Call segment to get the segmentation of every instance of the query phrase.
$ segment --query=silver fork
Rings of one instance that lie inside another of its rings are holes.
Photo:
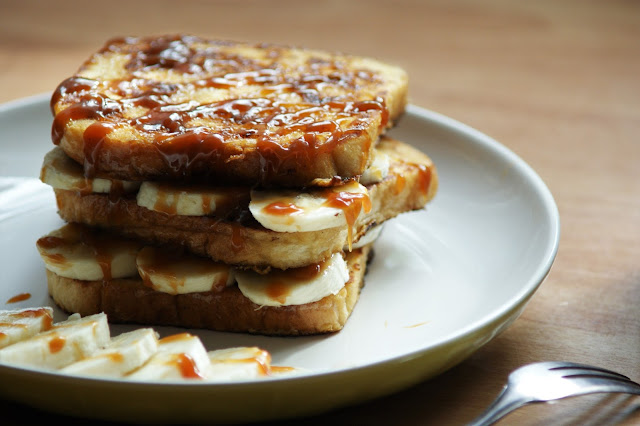
[[[537,402],[545,402],[575,396],[596,393],[624,393],[640,395],[640,385],[621,374],[605,369],[593,366],[568,362],[541,362],[526,365],[515,370],[509,375],[507,383],[502,391],[490,406],[478,417],[471,422],[469,426],[491,425],[512,411],[526,404]]]

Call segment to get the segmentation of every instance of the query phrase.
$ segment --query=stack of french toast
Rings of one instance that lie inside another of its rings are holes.
[[[400,214],[424,208],[437,192],[438,174],[428,155],[385,134],[401,118],[407,103],[408,78],[405,70],[373,59],[287,46],[250,44],[206,39],[188,35],[112,39],[83,63],[75,74],[60,84],[51,97],[53,149],[45,156],[40,179],[53,187],[63,227],[39,239],[37,246],[46,266],[49,293],[61,309],[84,316],[105,312],[111,322],[174,326],[271,335],[304,335],[341,331],[359,299],[372,249],[384,223]]]

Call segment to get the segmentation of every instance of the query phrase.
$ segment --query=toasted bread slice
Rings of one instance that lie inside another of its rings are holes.
[[[67,312],[78,313],[82,316],[104,312],[112,323],[134,323],[146,325],[165,325],[233,332],[242,332],[272,335],[304,335],[334,332],[341,330],[354,309],[364,283],[368,258],[371,253],[371,246],[366,246],[346,254],[346,259],[349,270],[349,280],[338,293],[308,304],[275,307],[257,305],[245,297],[235,285],[220,292],[202,292],[173,295],[156,291],[144,285],[141,279],[116,279],[108,281],[83,281],[63,277],[47,270],[48,288],[51,296],[57,305]]]
[[[55,189],[60,216],[65,220],[108,229],[125,236],[139,239],[150,244],[181,246],[193,253],[229,264],[260,269],[276,268],[285,269],[319,262],[348,245],[349,230],[347,226],[307,232],[277,232],[264,228],[256,222],[234,222],[206,216],[176,216],[154,211],[138,206],[134,198],[124,197],[115,200],[107,194],[85,194],[81,191]],[[436,169],[429,157],[407,144],[384,137],[377,148],[388,155],[391,161],[388,175],[385,179],[368,187],[369,196],[372,207],[369,213],[362,213],[352,227],[352,240],[357,241],[368,229],[402,213],[423,208],[435,195],[438,187],[438,177]]]
[[[53,142],[61,146],[68,155],[84,166],[87,176],[103,175],[126,180],[172,179],[222,181],[238,183],[296,187],[331,184],[337,180],[356,177],[364,171],[378,136],[402,114],[407,101],[408,76],[402,69],[371,59],[292,47],[225,42],[179,35],[148,38],[124,38],[111,40],[84,63],[75,75],[61,83],[52,96],[51,105],[55,117],[52,132]]]

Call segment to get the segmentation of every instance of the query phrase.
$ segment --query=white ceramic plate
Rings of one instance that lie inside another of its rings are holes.
[[[210,350],[237,345],[258,345],[272,352],[274,364],[306,368],[312,373],[298,377],[231,384],[155,384],[77,378],[0,365],[0,396],[64,414],[114,420],[202,421],[221,422],[275,419],[317,413],[387,394],[429,378],[459,363],[515,320],[550,269],[556,253],[559,236],[559,216],[552,196],[538,175],[516,155],[486,135],[439,114],[412,106],[392,135],[418,147],[433,158],[440,175],[440,191],[424,211],[408,213],[388,222],[375,247],[375,255],[360,299],[345,329],[334,335],[294,338],[275,338],[194,330]],[[47,94],[0,106],[0,269],[3,283],[0,287],[0,310],[52,305],[46,290],[44,267],[35,247],[36,239],[62,224],[57,215],[52,189],[37,180],[43,156],[52,147],[49,130],[52,121]],[[4,302],[19,293],[31,293],[30,299],[9,305]],[[155,327],[162,334],[174,333],[177,329]],[[115,335],[129,327],[112,326]],[[67,316],[56,310],[56,322]]]

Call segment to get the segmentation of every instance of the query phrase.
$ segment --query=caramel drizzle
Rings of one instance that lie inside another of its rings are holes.
[[[265,289],[268,297],[284,305],[291,291],[290,281],[310,281],[323,273],[327,266],[328,262],[323,262],[296,268],[292,268],[285,271],[273,270],[270,274],[270,280]]]
[[[27,292],[28,293],[21,293],[14,296],[9,299],[8,299],[6,303],[9,304],[20,302],[26,300],[28,300],[31,296],[31,294]]]
[[[347,224],[348,236],[348,246],[350,252],[352,248],[353,234],[353,227],[362,210],[366,213],[371,212],[372,206],[371,201],[367,193],[336,192],[330,191],[327,195],[327,200],[324,204],[330,207],[341,209],[344,213]]]
[[[177,367],[183,378],[203,379],[204,375],[198,368],[193,357],[186,353],[178,353],[173,355],[168,363]],[[189,339],[193,337],[190,333],[180,333],[167,336],[159,340],[159,343],[165,343],[178,340]]]
[[[82,225],[66,225],[73,228],[67,228],[67,233],[60,237],[54,236],[48,236],[42,237],[37,240],[37,245],[46,249],[51,249],[62,246],[69,241],[76,240],[87,246],[93,251],[95,258],[101,269],[103,274],[103,281],[110,281],[112,278],[112,267],[113,257],[110,250],[110,241],[102,236],[93,232]],[[55,253],[53,254],[46,254],[47,258],[61,267],[70,266],[69,261],[61,254]]]
[[[148,136],[165,162],[176,176],[188,176],[213,160],[222,161],[234,154],[231,142],[241,138],[254,139],[261,159],[263,177],[286,173],[287,166],[293,162],[313,162],[318,155],[353,137],[363,133],[367,122],[379,115],[381,128],[387,125],[388,111],[382,99],[348,99],[352,95],[328,96],[331,87],[350,90],[378,82],[378,77],[365,70],[347,70],[340,61],[309,60],[309,74],[296,77],[277,64],[278,47],[268,48],[272,62],[265,65],[212,47],[203,48],[194,45],[202,40],[187,35],[153,40],[132,38],[111,40],[100,52],[125,52],[130,58],[125,67],[130,71],[130,78],[101,83],[84,77],[72,77],[61,83],[51,98],[51,109],[61,101],[67,106],[55,115],[52,131],[53,144],[60,144],[66,127],[71,120],[86,119],[100,120],[87,128],[84,135],[85,176],[95,176],[95,161],[103,155],[101,146],[120,123],[129,125]],[[228,89],[237,86],[251,86],[255,91],[248,99],[231,99],[204,105],[190,103],[175,105],[170,101],[169,94],[206,87]],[[144,73],[155,69],[172,70],[184,74],[185,83],[170,83],[155,81],[144,78]],[[201,118],[223,119],[233,125],[217,130],[196,125],[193,121]],[[124,112],[132,107],[149,108],[145,115],[135,118],[124,118]],[[289,94],[297,94],[304,103],[288,104],[282,100]],[[342,118],[353,119],[345,130],[339,122]],[[338,119],[331,121],[325,118],[330,111]],[[293,134],[292,140],[281,142]]]
[[[22,318],[37,318],[42,317],[42,321],[41,328],[44,331],[51,329],[53,325],[53,318],[51,314],[44,308],[34,308],[30,309],[25,309],[18,312],[8,314],[10,318],[15,318],[18,320]],[[26,325],[14,322],[9,322],[7,323],[0,323],[0,326],[6,326],[10,327],[15,326],[22,327]]]

